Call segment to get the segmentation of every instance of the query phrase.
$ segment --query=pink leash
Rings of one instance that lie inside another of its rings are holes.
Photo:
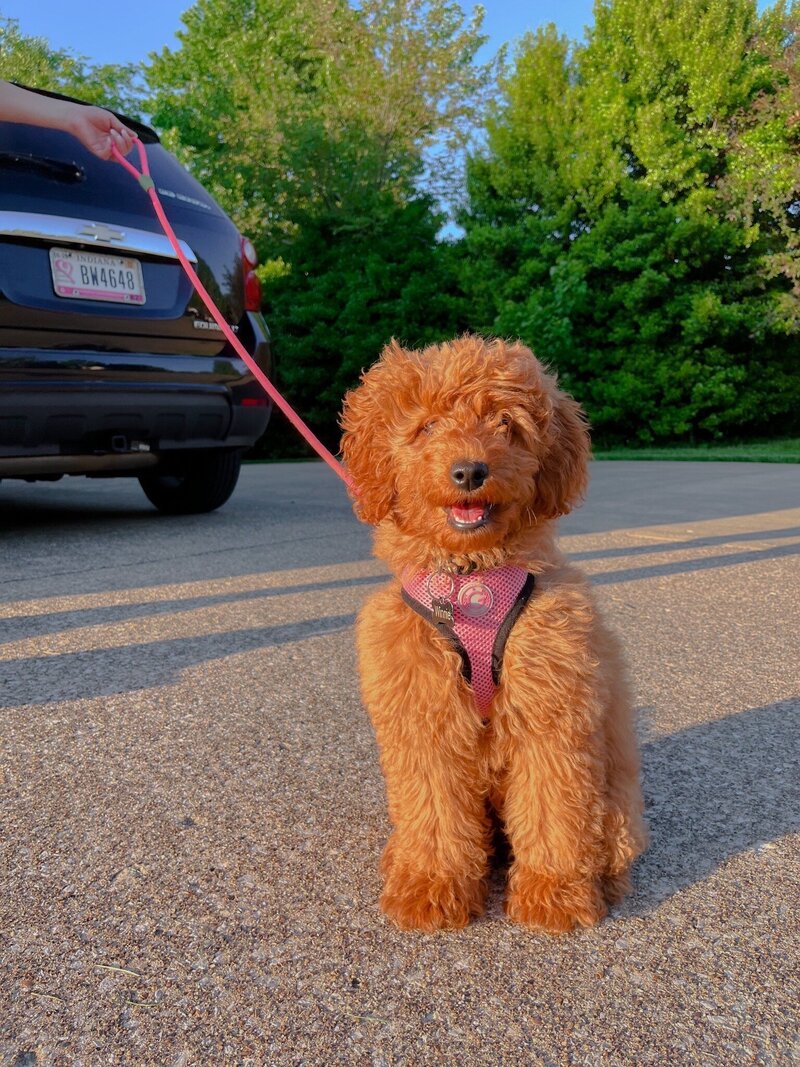
[[[356,491],[351,477],[342,465],[322,443],[282,396],[255,362],[235,335],[215,304],[183,252],[159,200],[149,168],[146,152],[140,139],[136,139],[136,144],[142,169],[141,173],[120,153],[116,146],[112,146],[112,155],[137,181],[149,196],[159,221],[180,263],[208,310],[228,341],[247,366],[268,395],[307,442],[351,490]]]

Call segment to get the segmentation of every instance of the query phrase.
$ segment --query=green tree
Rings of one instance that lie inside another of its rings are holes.
[[[364,0],[356,10],[344,0],[199,0],[184,16],[179,49],[161,51],[148,68],[154,119],[172,146],[254,241],[264,262],[265,304],[285,389],[327,441],[337,438],[336,419],[343,392],[393,335],[419,340],[448,334],[460,324],[449,249],[435,240],[442,221],[435,207],[435,195],[451,195],[456,177],[458,148],[465,143],[489,75],[474,62],[482,12],[468,20],[453,0]]]
[[[0,17],[0,78],[34,88],[63,93],[91,103],[110,108],[135,119],[141,118],[141,86],[136,65],[92,64],[86,59],[67,50],[53,49],[45,38],[26,35],[21,32],[17,20]]]
[[[781,4],[760,14],[753,0],[598,0],[594,26],[583,44],[572,44],[549,27],[524,37],[487,124],[486,148],[470,161],[461,277],[483,328],[522,336],[561,371],[567,385],[585,402],[598,435],[607,439],[645,440],[760,432],[793,427],[800,398],[798,316],[797,202],[800,191],[798,164],[797,7]]]
[[[148,70],[154,120],[169,142],[232,214],[269,245],[295,232],[294,214],[319,207],[356,217],[363,193],[388,188],[405,199],[419,174],[419,162],[427,148],[440,141],[450,149],[465,140],[489,74],[472,62],[484,38],[479,35],[481,11],[466,25],[460,6],[450,0],[366,0],[355,10],[344,0],[199,0],[182,16],[185,28],[177,33],[181,48],[154,56]]]
[[[579,396],[589,410],[597,437],[609,441],[665,440],[791,430],[794,408],[785,398],[797,395],[797,339],[771,330],[764,314],[764,292],[738,226],[709,216],[682,216],[656,191],[637,186],[626,204],[609,203],[594,225],[575,239],[568,253],[547,260],[538,256],[539,275],[534,285],[501,308],[493,324],[498,333],[535,339],[537,350],[558,368],[565,387]]]
[[[272,330],[280,340],[281,379],[308,421],[330,446],[339,440],[335,417],[345,391],[355,383],[362,369],[372,363],[391,336],[414,346],[442,339],[466,328],[465,306],[458,289],[451,246],[435,240],[441,219],[432,209],[429,198],[421,197],[399,204],[388,198],[364,225],[342,233],[337,216],[315,213],[302,220],[292,250],[292,270],[269,279],[265,292]]]

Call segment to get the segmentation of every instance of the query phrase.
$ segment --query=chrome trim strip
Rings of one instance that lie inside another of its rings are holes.
[[[36,213],[0,210],[0,236],[20,237],[60,244],[81,244],[91,247],[99,247],[132,253],[171,259],[178,258],[165,235],[129,227],[123,228],[99,221]],[[197,263],[197,258],[186,242],[179,241],[182,251],[190,262]]]

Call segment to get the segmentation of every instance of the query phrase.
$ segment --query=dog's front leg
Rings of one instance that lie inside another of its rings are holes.
[[[535,688],[526,693],[527,678],[510,687],[517,702],[498,716],[498,734],[502,736],[505,770],[501,813],[514,856],[509,876],[506,912],[512,920],[555,933],[595,924],[607,911],[600,884],[605,865],[604,824],[605,763],[597,729],[599,711],[591,683],[579,678],[565,679],[541,675]]]
[[[432,641],[427,625],[403,605],[379,596],[366,605],[359,620],[358,639],[363,697],[376,732],[386,784],[390,820],[395,828],[383,856],[384,889],[380,908],[402,929],[431,930],[462,927],[483,910],[491,831],[486,810],[486,778],[482,748],[483,728],[459,675],[459,660],[436,636]]]
[[[484,910],[490,831],[477,757],[477,745],[440,720],[435,726],[425,720],[438,718],[432,708],[428,715],[419,715],[419,729],[399,739],[393,731],[377,730],[386,782],[390,817],[395,829],[386,847],[381,866],[385,881],[380,907],[400,928],[427,930],[462,927]]]

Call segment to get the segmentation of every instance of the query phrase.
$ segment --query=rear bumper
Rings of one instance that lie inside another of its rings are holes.
[[[14,476],[1,465],[4,458],[165,452],[205,448],[248,448],[266,429],[272,406],[243,362],[226,347],[214,355],[119,352],[64,348],[0,347],[0,476]],[[262,316],[250,314],[240,325],[240,338],[267,374],[271,373],[270,337]]]

